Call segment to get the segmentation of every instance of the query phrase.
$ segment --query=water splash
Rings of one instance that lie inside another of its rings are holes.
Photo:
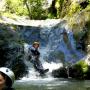
[[[63,67],[63,64],[61,63],[53,63],[55,62],[47,63],[49,62],[45,62],[44,61],[43,66],[45,69],[49,68],[49,72],[53,72],[52,71],[61,67]]]
[[[49,63],[48,62],[44,62],[43,65],[43,66],[46,70],[48,67],[49,71],[44,78],[40,77],[39,73],[35,71],[33,67],[29,67],[28,70],[29,74],[28,72],[28,75],[27,75],[20,80],[24,80],[27,81],[30,80],[38,80],[43,79],[47,80],[45,79],[52,80],[54,78],[51,76],[51,72],[55,69],[57,69],[63,66],[63,64],[59,63],[57,64],[53,62]],[[31,66],[31,65],[30,64],[30,66]]]

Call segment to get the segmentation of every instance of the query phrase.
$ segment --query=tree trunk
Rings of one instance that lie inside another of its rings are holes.
[[[28,4],[27,1],[28,0],[24,0],[24,2],[26,6],[29,13],[29,17],[31,20],[32,16],[31,13],[31,9]]]

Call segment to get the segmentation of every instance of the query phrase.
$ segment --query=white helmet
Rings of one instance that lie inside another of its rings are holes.
[[[40,43],[35,41],[33,44],[33,45],[38,44],[36,45],[40,45]]]
[[[12,83],[13,84],[15,79],[15,75],[14,75],[13,71],[8,68],[4,67],[1,67],[0,70],[0,72],[4,73],[7,77],[8,76]]]

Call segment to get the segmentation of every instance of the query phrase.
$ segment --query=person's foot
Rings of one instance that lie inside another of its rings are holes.
[[[48,69],[46,69],[45,68],[44,73],[46,73],[50,70]]]
[[[48,69],[44,69],[46,70],[41,69],[40,72],[40,76],[45,76],[45,74],[50,70]]]

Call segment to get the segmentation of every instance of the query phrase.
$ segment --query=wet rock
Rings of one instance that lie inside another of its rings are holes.
[[[68,78],[67,69],[63,67],[60,68],[56,70],[53,70],[52,72],[52,76],[56,78]]]
[[[85,79],[90,80],[90,66],[88,66],[88,71],[86,72]]]
[[[7,29],[9,28],[9,24],[8,26],[6,25],[0,25],[0,33],[1,31],[0,36],[0,67],[7,67],[13,70],[15,74],[16,78],[16,79],[21,77],[25,74],[27,73],[27,68],[24,62],[24,60],[23,55],[24,57],[23,48],[22,39],[20,38],[16,32],[16,31],[11,30]]]
[[[68,77],[73,78],[79,80],[90,80],[90,66],[84,61],[82,60],[77,63],[71,66],[66,67],[68,68],[62,67],[60,68],[52,71],[52,76],[56,78],[70,78]]]
[[[83,72],[81,66],[77,65],[76,65],[72,67],[69,67],[69,77],[77,79],[83,79]]]
[[[83,60],[80,61],[76,63],[76,64],[71,66],[70,68],[69,66],[69,77],[73,77],[72,78],[84,80],[85,79],[90,79],[89,77],[90,75],[90,66]]]

